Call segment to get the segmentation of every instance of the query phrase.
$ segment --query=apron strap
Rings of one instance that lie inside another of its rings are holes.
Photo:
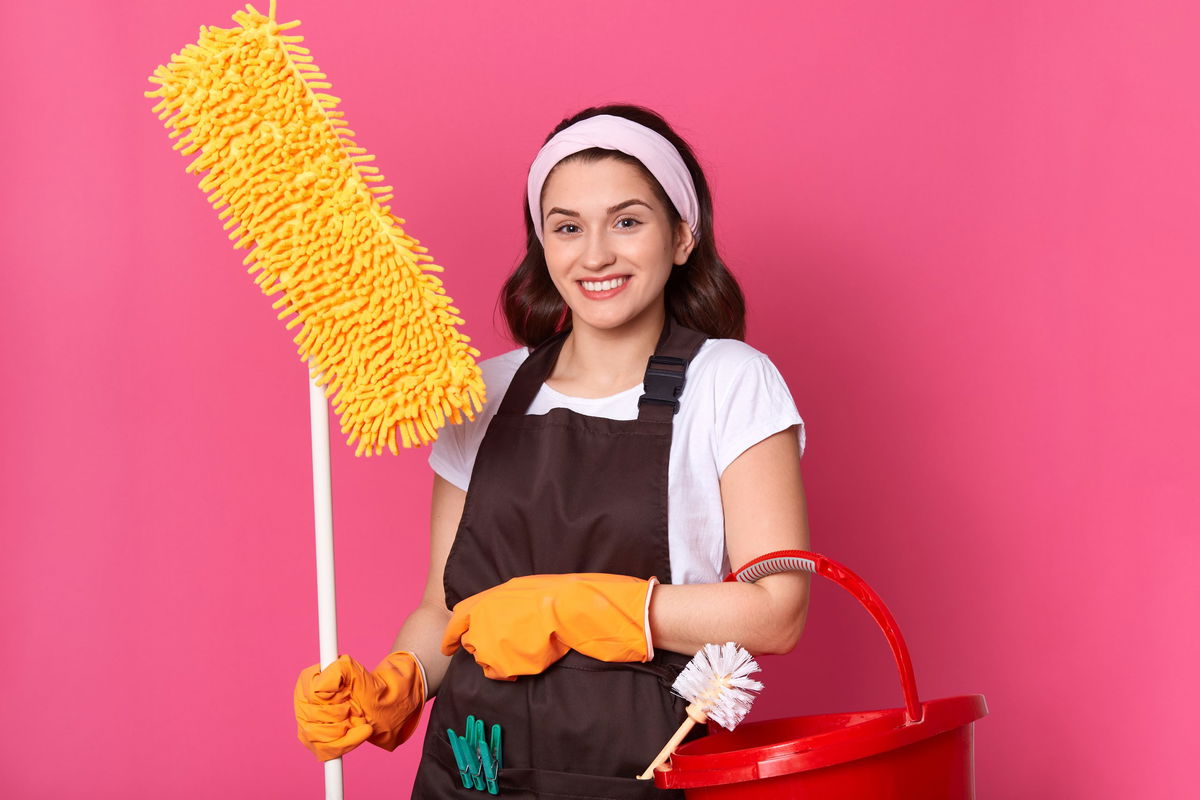
[[[570,329],[565,328],[538,345],[519,366],[504,396],[496,415],[523,416],[552,370]]]
[[[706,334],[675,323],[668,314],[654,352],[649,359],[643,382],[645,392],[639,399],[639,420],[670,422],[678,409],[688,364],[707,338]],[[551,373],[570,329],[570,327],[558,332],[532,350],[525,360],[518,368],[502,400],[498,415],[524,415],[546,379]]]
[[[654,354],[649,359],[643,383],[645,393],[640,397],[638,419],[642,421],[671,422],[679,409],[679,400],[685,383],[688,365],[708,337],[703,333],[686,327],[674,322],[668,313],[665,324]]]

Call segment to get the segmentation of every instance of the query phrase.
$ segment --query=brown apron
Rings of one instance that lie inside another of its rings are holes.
[[[668,532],[668,473],[673,419],[687,366],[707,336],[668,320],[648,366],[637,420],[617,420],[588,416],[560,407],[540,416],[525,413],[555,364],[568,331],[561,331],[533,350],[518,369],[482,441],[471,476],[461,522],[443,574],[447,607],[516,576],[592,571],[671,581]],[[412,796],[421,800],[470,797],[476,791],[463,788],[446,729],[462,734],[468,714],[502,727],[503,745],[500,796],[514,798],[682,798],[682,792],[657,790],[653,782],[635,780],[683,721],[686,704],[669,690],[688,657],[659,649],[648,663],[607,663],[571,651],[541,674],[504,682],[486,678],[470,653],[461,648],[452,658],[433,706]]]

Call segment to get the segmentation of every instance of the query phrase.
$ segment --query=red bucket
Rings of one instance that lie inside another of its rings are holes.
[[[866,607],[886,635],[898,667],[905,698],[904,708],[796,717],[741,725],[731,732],[710,724],[711,734],[683,745],[655,773],[655,784],[662,789],[683,789],[688,800],[739,798],[807,798],[825,800],[895,799],[968,800],[974,797],[973,723],[988,713],[983,695],[977,694],[920,702],[907,647],[893,617],[877,594],[853,572],[826,557],[802,550],[768,553],[726,578],[751,583],[768,574],[797,569],[822,574],[850,592]]]

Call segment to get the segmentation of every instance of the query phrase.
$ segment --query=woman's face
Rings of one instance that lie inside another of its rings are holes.
[[[694,243],[688,224],[681,222],[672,230],[668,212],[657,199],[650,183],[636,167],[615,159],[607,158],[592,163],[572,161],[556,165],[544,185],[542,199],[544,250],[550,276],[572,313],[572,325],[611,330],[635,323],[662,308],[664,288],[674,265],[685,263]]]

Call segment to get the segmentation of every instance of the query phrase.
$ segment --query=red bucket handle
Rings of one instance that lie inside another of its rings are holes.
[[[725,578],[726,582],[756,582],[767,575],[790,571],[804,571],[819,574],[833,581],[854,596],[868,611],[883,631],[889,643],[899,671],[906,704],[906,725],[922,721],[923,710],[918,697],[914,672],[906,643],[893,616],[877,593],[856,574],[841,564],[821,555],[801,550],[782,550],[772,552],[752,560]]]

